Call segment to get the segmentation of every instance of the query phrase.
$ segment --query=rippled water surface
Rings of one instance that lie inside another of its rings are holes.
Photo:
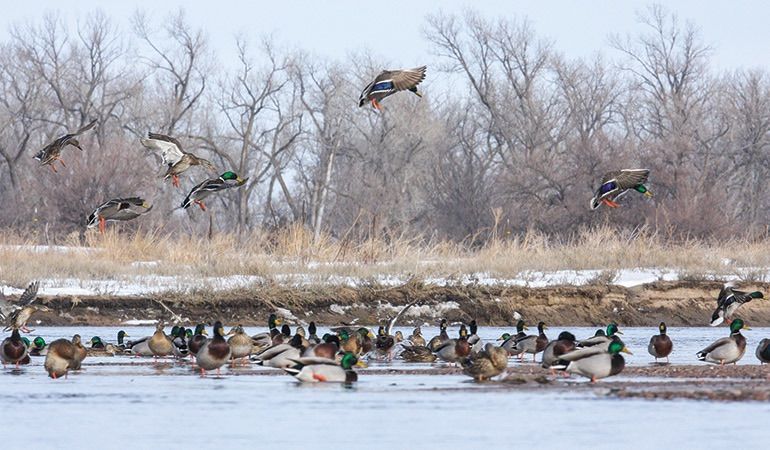
[[[738,441],[741,448],[765,448],[770,405],[763,403],[727,403],[700,401],[653,401],[604,398],[601,390],[550,391],[546,389],[513,390],[494,384],[473,384],[461,375],[397,374],[367,373],[367,369],[360,371],[360,381],[352,388],[335,385],[301,385],[287,375],[265,376],[238,369],[224,369],[222,378],[200,378],[185,365],[173,363],[154,365],[142,358],[87,358],[83,371],[64,380],[48,380],[40,358],[33,358],[31,365],[18,370],[7,368],[0,373],[0,393],[2,448],[143,448],[205,446],[224,448],[414,448],[673,448],[709,448],[733,446]],[[694,353],[728,332],[725,327],[669,329],[675,344],[671,364],[696,364]],[[623,339],[635,354],[626,359],[631,366],[650,363],[646,345],[654,329],[625,328]],[[49,340],[78,333],[86,339],[95,334],[113,342],[118,328],[88,327],[39,328],[33,333]],[[757,364],[753,349],[762,337],[770,337],[770,328],[745,331],[750,346],[741,364]],[[123,327],[133,338],[150,334],[152,327]],[[481,328],[482,338],[496,338],[506,329]],[[579,338],[593,335],[594,328],[570,328]],[[601,381],[607,390],[624,377]],[[423,328],[427,338],[436,333],[435,328]],[[389,363],[373,363],[370,370],[381,369]],[[548,329],[547,333],[554,338],[562,329]],[[391,365],[402,368],[408,365],[395,361]],[[255,327],[246,330],[253,333],[265,330]],[[430,364],[408,366],[429,369]],[[412,328],[400,328],[408,335]]]

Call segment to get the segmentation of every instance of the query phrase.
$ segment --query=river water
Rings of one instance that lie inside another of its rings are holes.
[[[84,370],[64,380],[49,380],[42,366],[43,358],[33,358],[32,364],[17,371],[9,367],[0,373],[1,448],[84,448],[117,449],[215,445],[220,448],[295,448],[316,449],[352,447],[401,449],[456,448],[712,448],[738,445],[742,448],[766,448],[766,422],[770,414],[770,404],[749,402],[735,403],[681,400],[667,401],[629,400],[602,396],[602,390],[549,391],[510,390],[492,383],[474,384],[462,375],[394,374],[368,374],[364,368],[353,388],[336,385],[301,385],[288,375],[256,376],[239,369],[223,369],[223,376],[202,379],[183,364],[151,364],[137,358],[86,358]],[[697,364],[694,353],[728,332],[725,327],[669,329],[675,346],[671,364]],[[32,335],[41,335],[48,341],[78,333],[87,339],[96,334],[112,342],[119,328],[101,327],[39,327]],[[649,364],[652,359],[645,350],[653,329],[624,328],[624,341],[635,354],[626,358],[629,365]],[[762,337],[770,337],[770,328],[745,331],[750,346],[740,364],[757,364],[753,349]],[[134,337],[149,335],[153,327],[122,327]],[[497,338],[506,329],[481,328],[480,334],[484,339]],[[592,335],[594,329],[570,328],[580,338]],[[424,328],[426,338],[436,334],[435,328]],[[548,329],[549,337],[555,337],[562,329]],[[611,389],[614,378],[600,382]],[[253,326],[246,331],[253,333],[265,330]],[[388,363],[375,363],[372,368],[382,369]],[[399,328],[408,335],[412,328]],[[395,368],[406,365],[394,360]],[[408,367],[430,368],[428,364]]]

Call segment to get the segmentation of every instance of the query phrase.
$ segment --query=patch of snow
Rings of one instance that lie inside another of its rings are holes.
[[[124,325],[138,326],[147,325],[155,325],[157,322],[157,320],[147,319],[148,320],[130,319],[132,320],[127,320],[121,323]]]
[[[336,314],[343,315],[352,307],[348,306],[342,306],[337,304],[333,304],[328,308],[331,312]]]
[[[459,303],[452,301],[446,301],[444,302],[427,305],[414,305],[407,310],[402,317],[432,317],[436,318],[446,315],[447,312],[459,309],[460,307]],[[388,302],[381,302],[378,306],[378,313],[382,315],[394,316],[400,312],[403,308],[403,306],[394,306]]]
[[[294,321],[298,321],[299,319],[289,310],[285,308],[276,307],[275,309],[278,315],[288,320]]]
[[[102,251],[102,249],[96,248],[79,247],[73,246],[49,245],[0,245],[0,250],[21,251],[29,253],[44,253],[48,252],[67,253],[94,253]]]

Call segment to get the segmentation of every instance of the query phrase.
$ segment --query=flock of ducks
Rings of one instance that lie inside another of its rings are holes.
[[[203,377],[209,370],[220,374],[221,367],[229,363],[233,366],[254,364],[282,370],[302,382],[331,382],[352,383],[359,379],[354,368],[365,366],[364,360],[372,358],[389,361],[396,357],[406,362],[441,362],[456,365],[467,375],[478,381],[488,380],[505,372],[512,357],[524,362],[531,355],[533,363],[540,354],[540,365],[554,374],[558,371],[587,377],[592,381],[619,374],[626,365],[622,353],[632,354],[621,339],[618,324],[613,322],[586,339],[579,340],[569,331],[560,332],[556,340],[548,340],[545,322],[537,323],[537,334],[527,334],[528,327],[522,319],[517,322],[515,334],[505,333],[495,342],[484,342],[479,336],[476,320],[460,325],[456,338],[449,337],[447,320],[441,320],[438,334],[427,341],[418,325],[406,339],[400,331],[393,332],[394,323],[415,303],[407,305],[387,324],[379,327],[376,333],[366,327],[340,326],[319,338],[315,322],[310,322],[307,334],[301,325],[293,333],[287,323],[281,326],[281,320],[275,313],[268,316],[268,332],[249,336],[239,324],[226,333],[221,322],[214,322],[210,338],[203,322],[191,329],[176,325],[166,334],[164,321],[159,321],[153,335],[131,341],[124,330],[119,331],[115,343],[106,343],[98,336],[92,337],[87,348],[77,334],[71,339],[58,339],[48,344],[39,335],[31,341],[20,332],[30,333],[27,322],[40,307],[34,305],[39,283],[32,283],[20,297],[20,303],[13,304],[4,299],[0,303],[0,317],[7,322],[6,330],[12,333],[0,345],[0,358],[3,364],[28,365],[31,356],[45,356],[44,367],[51,378],[66,377],[70,370],[79,370],[86,356],[111,356],[126,355],[138,357],[189,359]],[[747,293],[736,290],[731,283],[721,289],[714,317],[711,324],[729,322],[730,335],[717,340],[696,354],[698,360],[721,365],[735,363],[745,355],[747,342],[741,331],[748,328],[742,319],[732,317],[741,305],[763,295],[757,292]],[[656,359],[668,359],[673,350],[673,342],[667,334],[667,325],[661,321],[657,334],[650,338],[648,352]],[[770,363],[770,339],[762,339],[756,350],[756,356],[763,363]]]
[[[194,166],[200,166],[211,172],[216,172],[216,167],[209,161],[183,149],[181,142],[173,136],[150,132],[147,138],[141,138],[140,142],[143,147],[157,156],[166,169],[162,179],[170,179],[174,187],[181,187],[179,176]],[[416,87],[425,79],[427,66],[412,69],[384,70],[370,83],[364,89],[359,98],[359,108],[369,102],[374,109],[382,110],[380,102],[385,98],[401,91],[410,91],[422,98]],[[591,209],[595,209],[603,204],[612,208],[619,207],[617,200],[626,193],[633,190],[651,198],[652,194],[645,185],[650,171],[646,169],[624,169],[606,173],[602,178],[599,187],[591,200]],[[99,205],[88,216],[86,222],[87,229],[98,226],[101,233],[105,232],[107,221],[129,221],[149,213],[153,208],[145,199],[135,196],[110,199]],[[207,210],[203,200],[212,194],[244,185],[248,179],[243,179],[233,171],[229,170],[222,173],[219,177],[207,179],[193,186],[179,207],[185,209],[197,204],[203,211]],[[55,163],[58,161],[62,166],[67,167],[62,158],[62,151],[70,145],[84,151],[77,137],[97,127],[97,121],[93,120],[76,131],[57,138],[33,156],[43,166],[49,166],[54,173],[58,173]]]

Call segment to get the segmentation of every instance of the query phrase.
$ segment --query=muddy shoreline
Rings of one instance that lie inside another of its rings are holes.
[[[658,282],[629,288],[612,285],[560,286],[539,288],[500,286],[435,286],[413,281],[398,287],[365,286],[354,288],[343,286],[292,287],[265,284],[259,288],[217,292],[174,293],[143,297],[125,297],[113,296],[81,297],[69,296],[41,297],[42,303],[52,309],[48,312],[38,312],[32,320],[42,325],[82,325],[105,326],[121,325],[131,320],[174,319],[163,305],[185,320],[192,322],[220,319],[230,323],[240,323],[247,326],[264,325],[268,313],[277,311],[292,323],[315,321],[320,324],[333,325],[352,322],[373,324],[388,320],[404,305],[416,299],[416,306],[398,322],[403,325],[434,323],[440,318],[460,322],[474,318],[486,326],[507,326],[515,323],[515,311],[529,320],[544,320],[554,326],[595,326],[615,321],[626,326],[655,326],[663,319],[671,326],[704,326],[712,313],[720,284],[708,281]],[[758,299],[744,306],[739,314],[754,326],[770,326],[770,299]],[[741,287],[768,292],[769,284],[754,284]]]

